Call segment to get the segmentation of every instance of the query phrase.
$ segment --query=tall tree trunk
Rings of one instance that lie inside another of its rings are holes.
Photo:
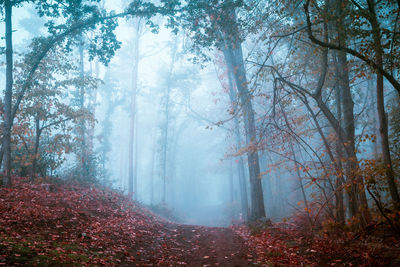
[[[243,158],[240,154],[237,169],[239,184],[241,199],[241,209],[244,221],[248,221],[248,204],[247,185],[246,178],[244,170],[244,165]],[[230,100],[232,104],[234,109],[234,113],[236,113],[237,98],[236,89],[234,86],[234,81],[233,74],[228,70],[229,93]],[[234,122],[234,132],[237,149],[241,149],[242,145],[240,130],[240,126],[238,118],[235,115]]]
[[[129,171],[128,178],[128,193],[136,199],[136,195],[137,191],[135,177],[135,167],[134,165],[136,161],[134,158],[135,151],[134,153],[135,127],[136,127],[135,123],[136,111],[137,110],[136,106],[136,102],[138,82],[139,59],[139,55],[140,35],[141,20],[137,20],[136,33],[134,47],[134,54],[132,72],[132,85],[131,96],[130,111],[130,115],[129,144],[129,148],[128,152],[129,154],[128,159],[129,161],[128,166]]]
[[[335,143],[337,160],[337,171],[335,184],[336,204],[336,221],[341,225],[345,225],[345,208],[343,194],[343,188],[344,180],[342,171],[343,169],[342,160],[343,156],[343,152],[341,140],[343,140],[343,138],[340,131],[338,133],[339,135]],[[335,85],[336,101],[336,106],[337,118],[339,122],[339,127],[341,127],[342,117],[342,109],[341,107],[342,103],[341,91],[339,87]],[[336,53],[334,53],[334,54],[336,58]]]
[[[169,131],[170,109],[170,93],[171,89],[170,84],[170,78],[172,74],[173,66],[174,62],[172,62],[170,68],[170,70],[167,87],[166,97],[165,101],[166,101],[164,109],[165,120],[165,124],[162,131],[162,147],[161,164],[162,192],[162,203],[165,204],[166,202],[166,186],[167,174],[168,146]]]
[[[240,187],[241,199],[241,208],[242,212],[243,220],[246,221],[249,219],[249,206],[248,201],[247,184],[245,170],[245,164],[242,156],[240,156],[239,159],[237,166],[238,175]]]
[[[176,38],[173,45],[172,49],[170,66],[168,71],[167,84],[164,109],[165,123],[162,129],[161,138],[162,138],[161,143],[162,141],[161,148],[161,168],[162,190],[162,203],[165,204],[166,202],[166,191],[167,173],[168,151],[169,147],[168,144],[169,134],[170,112],[170,100],[172,76],[174,70],[177,52],[178,39]]]
[[[12,111],[11,112],[12,104],[12,98],[13,76],[13,58],[12,35],[12,4],[10,0],[4,0],[5,16],[5,27],[6,49],[6,84],[4,100],[4,117],[3,140],[2,145],[3,157],[2,161],[3,177],[3,186],[7,187],[11,187],[12,183],[11,178],[11,141]]]
[[[360,176],[358,163],[355,146],[355,134],[354,111],[354,104],[349,83],[349,71],[346,51],[338,51],[337,54],[336,71],[338,76],[339,85],[341,92],[343,119],[343,128],[345,133],[344,140],[345,151],[347,152],[347,157],[345,170],[351,184],[349,195],[350,204],[350,211],[352,216],[356,216],[361,215],[361,226],[365,226],[370,222],[371,218],[369,213],[367,200],[365,192],[363,177]],[[338,18],[337,20],[336,27],[338,37],[339,45],[344,46],[346,41],[345,26],[343,19],[344,6],[342,0],[338,0],[336,9]]]
[[[226,26],[234,28],[238,33],[238,28],[236,15],[234,7],[227,10],[225,15],[231,19],[230,23],[220,24],[214,24],[219,40],[222,44],[220,48],[224,54],[224,58],[228,68],[228,71],[232,76],[237,88],[239,98],[243,113],[245,131],[246,143],[248,150],[247,154],[249,175],[251,194],[251,210],[250,214],[251,220],[256,220],[265,216],[264,200],[260,172],[259,158],[257,148],[257,138],[255,118],[255,114],[252,103],[252,96],[249,90],[248,86],[241,42],[238,37],[236,37],[231,34],[232,30],[227,30]]]
[[[165,123],[163,131],[162,142],[162,156],[161,154],[162,160],[161,169],[162,175],[161,173],[162,183],[162,203],[165,204],[166,202],[166,189],[167,171],[167,167],[168,145],[169,131],[170,99],[170,91],[171,89],[168,81],[166,98],[165,111],[164,109],[165,115]]]
[[[358,215],[361,208],[362,221],[360,222],[365,226],[369,223],[370,217],[368,209],[368,205],[365,193],[363,178],[360,176],[359,171],[358,161],[356,153],[355,142],[354,110],[354,103],[352,99],[350,85],[349,87],[348,65],[346,55],[343,51],[338,51],[338,64],[337,68],[339,73],[339,85],[341,89],[343,117],[343,127],[346,135],[344,139],[347,153],[347,158],[345,164],[346,175],[350,181],[349,203],[351,215],[354,216]]]
[[[254,220],[265,217],[265,213],[263,195],[260,173],[259,159],[258,154],[257,147],[256,124],[255,126],[254,112],[252,104],[252,97],[248,89],[246,74],[244,64],[241,44],[237,42],[233,44],[226,40],[226,48],[223,50],[226,63],[227,63],[228,69],[232,74],[236,83],[240,101],[243,110],[244,122],[246,137],[246,144],[248,148],[247,156],[248,158],[248,164],[251,192],[251,212],[250,216],[252,220]]]
[[[345,134],[343,137],[346,148],[347,156],[345,164],[346,175],[349,180],[350,187],[350,191],[348,191],[350,204],[349,202],[350,213],[352,217],[357,215],[360,204],[358,200],[358,188],[356,184],[355,177],[355,171],[358,169],[356,165],[357,160],[355,156],[354,150],[355,146],[354,139],[354,105],[348,83],[348,78],[347,63],[346,54],[338,50],[337,60],[337,64],[336,68],[338,75],[339,82],[339,86],[341,93],[341,101],[343,113],[343,127]]]
[[[234,204],[234,189],[233,172],[233,160],[231,159],[229,159],[229,175],[228,179],[229,183],[229,187],[230,205],[229,204],[230,212],[230,218],[233,219],[234,219],[235,212],[233,202]]]
[[[154,131],[153,129],[153,133],[152,142],[153,142],[152,147],[151,164],[150,169],[151,173],[150,174],[150,204],[153,205],[154,203],[154,180],[155,164],[155,160],[157,143],[156,140]]]
[[[393,204],[396,210],[400,210],[400,199],[398,190],[396,185],[390,152],[389,144],[388,131],[388,127],[387,116],[385,111],[384,96],[384,82],[382,73],[377,72],[377,82],[376,86],[377,98],[377,105],[379,124],[379,131],[381,139],[382,156],[384,164],[386,179],[389,187],[389,191],[392,199]],[[376,15],[375,4],[374,0],[368,0],[368,5],[371,16],[369,18],[371,24],[374,43],[375,59],[376,63],[379,67],[383,68],[383,55],[384,53],[381,42],[381,32]]]
[[[374,79],[372,78],[368,80],[368,90],[369,92],[373,92],[371,95],[370,100],[370,104],[371,110],[375,110],[375,112],[373,112],[372,126],[372,130],[376,138],[376,140],[373,144],[373,151],[375,159],[378,159],[380,154],[379,145],[380,144],[382,143],[379,138],[380,138],[378,120],[378,115],[376,106],[377,100],[377,92],[373,90],[374,88]]]
[[[134,161],[134,186],[135,190],[134,199],[137,200],[139,191],[138,188],[138,131],[139,127],[138,120],[138,109],[136,104],[135,117],[136,117],[135,122],[135,135],[134,148],[135,152]]]
[[[88,154],[86,148],[86,122],[84,118],[81,118],[79,124],[79,132],[81,140],[80,149],[80,158],[81,170],[79,175],[81,180],[88,179],[89,171]],[[84,40],[82,34],[80,37],[79,49],[80,61],[80,71],[79,75],[81,79],[84,79],[85,74],[84,71]],[[85,88],[82,84],[79,89],[79,108],[84,109],[85,105]]]
[[[33,181],[34,180],[36,176],[37,170],[36,171],[37,160],[39,156],[38,152],[40,143],[40,136],[42,131],[40,127],[40,123],[39,114],[37,114],[35,120],[35,142],[34,147],[32,164],[31,175],[31,181]]]
[[[98,86],[95,87],[97,88],[92,89],[89,93],[89,100],[88,109],[94,118],[96,117],[96,111],[98,92]],[[93,155],[94,151],[94,147],[95,129],[95,123],[93,122],[94,123],[90,123],[88,131],[87,140],[88,145],[87,146],[88,155]],[[99,80],[99,62],[96,60],[94,64],[95,66],[95,78]],[[98,84],[99,86],[99,82],[95,82]],[[92,69],[92,65],[91,63],[91,67]]]

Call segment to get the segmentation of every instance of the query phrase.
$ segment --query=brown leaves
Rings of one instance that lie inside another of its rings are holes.
[[[94,187],[87,187],[76,184],[67,186],[53,185],[55,189],[50,192],[40,184],[29,184],[18,177],[15,189],[0,189],[0,252],[5,248],[11,248],[5,255],[0,257],[0,263],[11,265],[17,261],[16,255],[21,255],[26,264],[31,265],[39,264],[58,265],[67,262],[74,265],[91,265],[104,264],[108,266],[117,265],[116,262],[128,262],[137,261],[135,257],[146,258],[151,258],[157,255],[158,246],[152,244],[155,237],[160,234],[161,224],[151,213],[130,201],[125,197],[110,190],[106,190]],[[136,243],[143,243],[145,248],[140,253],[132,250]]]
[[[342,235],[338,234],[334,236],[330,236],[321,234],[314,237],[306,236],[288,224],[279,223],[256,234],[252,234],[247,226],[239,226],[233,228],[246,242],[249,247],[256,252],[257,256],[254,263],[264,266],[300,266],[304,265],[311,266],[351,266],[355,265],[360,266],[388,266],[393,259],[398,259],[400,243],[389,241],[383,244],[381,236],[376,240],[371,236],[358,240],[354,239],[354,234]]]

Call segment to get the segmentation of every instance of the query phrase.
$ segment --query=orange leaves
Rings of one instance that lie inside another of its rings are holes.
[[[48,190],[41,184],[29,184],[22,178],[16,178],[14,190],[0,189],[0,251],[2,251],[4,241],[8,239],[10,249],[6,256],[0,258],[0,264],[3,258],[8,266],[13,262],[16,254],[21,254],[18,249],[25,241],[30,244],[26,246],[30,251],[25,258],[35,258],[35,255],[41,255],[47,265],[59,265],[65,262],[74,265],[93,265],[104,264],[108,266],[119,265],[115,262],[133,262],[138,257],[149,257],[148,253],[156,255],[159,247],[149,248],[144,249],[133,256],[131,249],[136,242],[151,245],[153,238],[157,237],[161,228],[160,222],[155,220],[153,215],[122,196],[110,190],[105,190],[94,187],[89,188],[75,184],[67,186],[63,186],[52,184],[53,190]],[[26,263],[28,265],[38,265],[32,262]]]
[[[272,226],[267,228],[253,235],[247,226],[236,226],[232,229],[245,240],[250,249],[256,253],[255,263],[259,266],[321,266],[322,261],[324,266],[388,266],[393,259],[398,259],[398,254],[396,250],[399,245],[399,241],[387,240],[384,243],[382,237],[375,241],[369,237],[358,237],[362,240],[355,239],[354,233],[348,232],[334,234],[330,233],[334,236],[323,234],[312,236],[305,232],[298,230],[297,225],[286,223],[277,223]]]

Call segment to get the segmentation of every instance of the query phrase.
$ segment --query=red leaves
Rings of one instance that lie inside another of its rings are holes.
[[[137,260],[132,251],[136,243],[143,243],[146,247],[144,251],[152,256],[156,255],[157,246],[152,246],[154,238],[160,235],[161,223],[155,216],[124,197],[112,191],[93,187],[87,187],[75,184],[66,186],[54,185],[54,189],[50,192],[44,187],[39,184],[30,184],[21,180],[16,180],[14,190],[0,188],[0,252],[5,248],[10,248],[6,255],[0,258],[0,263],[14,264],[16,255],[25,255],[31,262],[25,264],[38,264],[38,260],[54,266],[64,262],[87,265],[103,264],[108,265],[117,265],[116,262],[129,262]],[[142,259],[149,256],[142,254]]]
[[[100,265],[113,266],[126,265],[151,266],[161,265],[165,266],[190,265],[194,261],[200,260],[205,265],[211,264],[213,266],[234,260],[239,262],[238,266],[247,266],[247,251],[243,252],[241,257],[242,241],[233,245],[233,232],[229,229],[186,226],[176,225],[163,221],[127,198],[112,191],[94,187],[87,187],[79,185],[54,185],[54,189],[50,192],[43,185],[17,181],[15,190],[0,189],[0,251],[5,251],[4,256],[0,256],[0,264],[12,265],[21,263],[25,265],[59,266],[63,264],[77,266],[96,266]]]
[[[399,260],[400,242],[391,242],[388,240],[383,244],[381,237],[375,239],[367,235],[365,240],[361,239],[356,240],[353,235],[339,235],[335,236],[317,235],[314,237],[306,236],[299,231],[287,225],[282,225],[274,224],[274,226],[255,234],[251,234],[249,228],[242,226],[233,228],[246,242],[250,249],[256,251],[257,257],[256,263],[263,266],[299,266],[303,265],[312,266],[345,266],[388,266],[393,259]]]
[[[187,226],[170,224],[162,221],[130,200],[112,191],[99,188],[76,185],[61,186],[57,184],[51,193],[39,185],[16,181],[16,188],[12,190],[0,189],[0,265],[29,265],[56,266],[67,264],[76,266],[97,265],[115,266],[124,265],[154,266],[158,264],[165,266],[190,265],[194,260],[214,266],[218,263],[223,267],[225,262],[240,261],[237,266],[245,266],[251,263],[257,263],[263,266],[273,265],[298,266],[302,264],[311,266],[316,265],[384,265],[389,263],[387,254],[391,250],[386,246],[380,244],[380,239],[372,246],[366,246],[364,240],[354,241],[354,234],[331,238],[324,236],[312,239],[287,225],[276,225],[253,235],[247,227],[234,227],[235,235],[230,229]],[[399,249],[399,240],[390,240],[390,245]],[[244,239],[249,249],[242,245]]]

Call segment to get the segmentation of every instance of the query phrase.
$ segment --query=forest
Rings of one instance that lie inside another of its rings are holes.
[[[0,265],[11,266],[400,266],[400,0],[24,0],[0,0],[0,84],[4,85],[0,100]]]

